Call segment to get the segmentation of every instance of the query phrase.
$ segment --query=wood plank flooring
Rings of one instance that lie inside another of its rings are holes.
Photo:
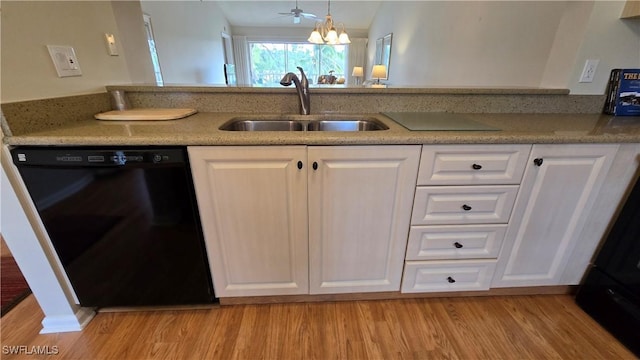
[[[573,296],[565,295],[544,295],[540,296],[512,296],[414,299],[226,306],[208,309],[110,313],[99,313],[83,332],[38,335],[42,315],[32,295],[0,320],[2,359],[314,359],[546,359],[550,358],[573,359],[618,359],[635,358],[632,354],[574,304]],[[7,354],[9,346],[26,346],[31,353]],[[34,355],[34,346],[58,353],[54,355]]]

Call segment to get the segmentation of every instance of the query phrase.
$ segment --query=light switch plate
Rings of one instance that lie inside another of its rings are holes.
[[[75,54],[74,47],[68,46],[46,45],[57,72],[58,77],[81,76],[82,74],[79,63]]]
[[[114,56],[119,56],[116,44],[115,36],[113,34],[105,33],[105,39],[109,55]]]

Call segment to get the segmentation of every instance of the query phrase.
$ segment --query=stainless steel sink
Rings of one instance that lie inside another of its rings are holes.
[[[256,119],[246,118],[234,118],[222,125],[219,129],[229,131],[334,131],[343,132],[366,131],[387,130],[388,128],[384,123],[374,118],[360,118],[356,117],[350,118],[328,118],[325,116],[312,117],[304,116],[292,118],[283,116],[283,118],[260,118]]]
[[[232,119],[232,120],[224,124],[220,128],[220,130],[237,131],[301,131],[305,130],[303,122],[292,120],[256,120]]]
[[[389,128],[386,125],[379,121],[374,119],[367,119],[363,120],[324,120],[310,121],[307,127],[307,130],[312,131],[368,131],[385,130]]]

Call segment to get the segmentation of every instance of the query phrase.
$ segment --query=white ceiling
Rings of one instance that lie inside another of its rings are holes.
[[[302,19],[299,24],[293,24],[293,17],[277,14],[281,12],[287,12],[296,7],[296,0],[279,0],[273,1],[261,0],[251,1],[229,0],[222,0],[217,2],[231,25],[241,27],[247,26],[260,27],[312,27],[316,21],[309,19]],[[334,0],[330,2],[332,18],[335,24],[343,23],[347,29],[368,29],[379,6],[381,1],[362,1]],[[298,7],[306,13],[312,13],[322,20],[327,15],[328,1],[304,0],[298,0]]]

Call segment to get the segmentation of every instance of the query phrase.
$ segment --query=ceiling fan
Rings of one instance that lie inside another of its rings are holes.
[[[293,24],[297,24],[301,22],[301,18],[305,18],[314,20],[318,20],[317,16],[311,13],[306,13],[301,9],[298,6],[298,1],[296,0],[295,8],[291,9],[290,12],[281,12],[277,14],[291,16],[293,17]]]

